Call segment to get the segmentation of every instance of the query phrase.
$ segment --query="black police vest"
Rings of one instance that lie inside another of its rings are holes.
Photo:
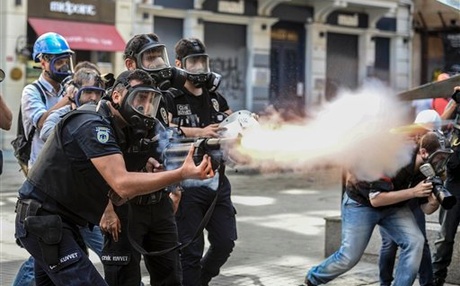
[[[63,127],[69,119],[79,120],[78,115],[84,113],[102,117],[99,113],[89,110],[76,110],[66,115],[58,124],[54,132],[46,142],[42,150],[42,154],[38,158],[29,172],[28,179],[34,186],[50,197],[44,199],[44,209],[51,207],[51,211],[59,213],[76,223],[81,224],[82,220],[98,226],[101,217],[108,203],[108,192],[110,188],[100,174],[96,174],[101,180],[97,187],[89,181],[77,168],[74,163],[70,161],[65,153],[62,143],[62,131]]]
[[[188,105],[191,107],[190,103],[185,92],[179,89],[172,88],[167,91],[173,102],[171,107],[173,108],[172,112],[173,116],[172,122],[180,127],[182,126],[185,127],[205,127],[207,124],[204,124],[204,126],[200,120],[206,120],[203,118],[197,118],[197,114],[185,115],[180,114],[178,106],[183,106]],[[201,112],[198,115],[209,117],[209,121],[208,124],[219,123],[225,119],[223,113],[216,109],[217,107],[212,103],[214,102],[218,103],[218,96],[219,96],[217,92],[212,92],[204,91],[202,96],[206,102],[206,107],[202,110],[191,110],[191,112]]]

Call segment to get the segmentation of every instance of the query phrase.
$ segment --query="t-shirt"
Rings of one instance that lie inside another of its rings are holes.
[[[432,102],[432,108],[440,115],[442,115],[449,101],[448,99],[444,98],[434,98]]]

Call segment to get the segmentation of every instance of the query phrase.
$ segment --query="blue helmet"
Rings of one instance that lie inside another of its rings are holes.
[[[49,32],[42,35],[35,41],[33,49],[33,58],[35,62],[39,62],[39,55],[44,54],[48,54],[57,55],[66,53],[73,54],[74,52],[70,49],[69,45],[65,39],[60,35],[53,32]]]

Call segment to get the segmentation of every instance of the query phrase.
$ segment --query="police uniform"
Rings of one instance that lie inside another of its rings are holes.
[[[56,130],[46,142],[42,151],[28,177],[19,190],[19,199],[17,203],[16,230],[15,236],[35,259],[36,284],[41,285],[52,282],[57,285],[106,285],[106,283],[88,258],[83,240],[77,226],[98,225],[101,216],[105,209],[108,202],[108,192],[110,188],[91,162],[91,158],[121,153],[107,107],[101,109],[100,113],[91,112],[78,114],[74,111],[69,113],[57,126]]]
[[[159,251],[177,246],[178,241],[177,228],[174,216],[172,203],[166,190],[162,190],[149,194],[135,197],[126,204],[113,207],[119,218],[122,227],[116,243],[111,234],[105,234],[102,261],[104,268],[105,279],[109,285],[138,286],[141,282],[141,253],[132,247],[131,238],[147,252]],[[144,262],[150,274],[151,285],[181,285],[181,268],[178,249],[159,256],[144,255]],[[122,146],[123,154],[128,171],[138,171],[142,169],[150,156],[158,159],[158,144],[138,146],[128,131],[125,131]],[[156,116],[162,126],[168,126],[168,115],[166,107],[166,102],[163,98]]]
[[[218,275],[220,268],[227,260],[234,247],[237,236],[235,216],[236,212],[231,201],[231,185],[222,167],[216,177],[218,181],[217,191],[208,185],[182,185],[184,189],[176,216],[180,242],[185,243],[191,240],[210,205],[217,194],[216,206],[206,227],[210,246],[207,252],[203,257],[204,247],[204,237],[202,236],[196,241],[182,250],[181,255],[183,274],[183,285],[208,285],[211,278]],[[230,108],[223,96],[218,93],[210,93],[204,89],[201,96],[193,95],[183,88],[177,92],[171,93],[171,105],[168,110],[173,116],[172,122],[181,127],[205,127],[213,123],[218,123],[224,119],[222,113]]]

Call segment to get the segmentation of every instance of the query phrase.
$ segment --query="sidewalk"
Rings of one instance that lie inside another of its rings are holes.
[[[332,169],[318,169],[313,172],[297,173],[262,174],[243,168],[237,172],[233,169],[228,169],[228,174],[233,187],[233,200],[237,211],[238,237],[234,251],[222,269],[221,274],[211,282],[210,286],[269,286],[302,285],[306,272],[311,267],[324,259],[325,225],[324,217],[340,215],[340,171]],[[7,153],[4,173],[0,178],[0,211],[1,221],[0,244],[0,285],[10,285],[20,265],[28,256],[27,252],[16,245],[14,241],[14,205],[17,188],[24,179],[15,161]],[[378,285],[378,268],[376,264],[362,261],[349,272],[327,284],[333,286]],[[96,255],[91,253],[90,258],[100,270],[103,270]],[[148,285],[148,273],[143,269],[143,282]],[[417,281],[414,285],[419,285]]]

